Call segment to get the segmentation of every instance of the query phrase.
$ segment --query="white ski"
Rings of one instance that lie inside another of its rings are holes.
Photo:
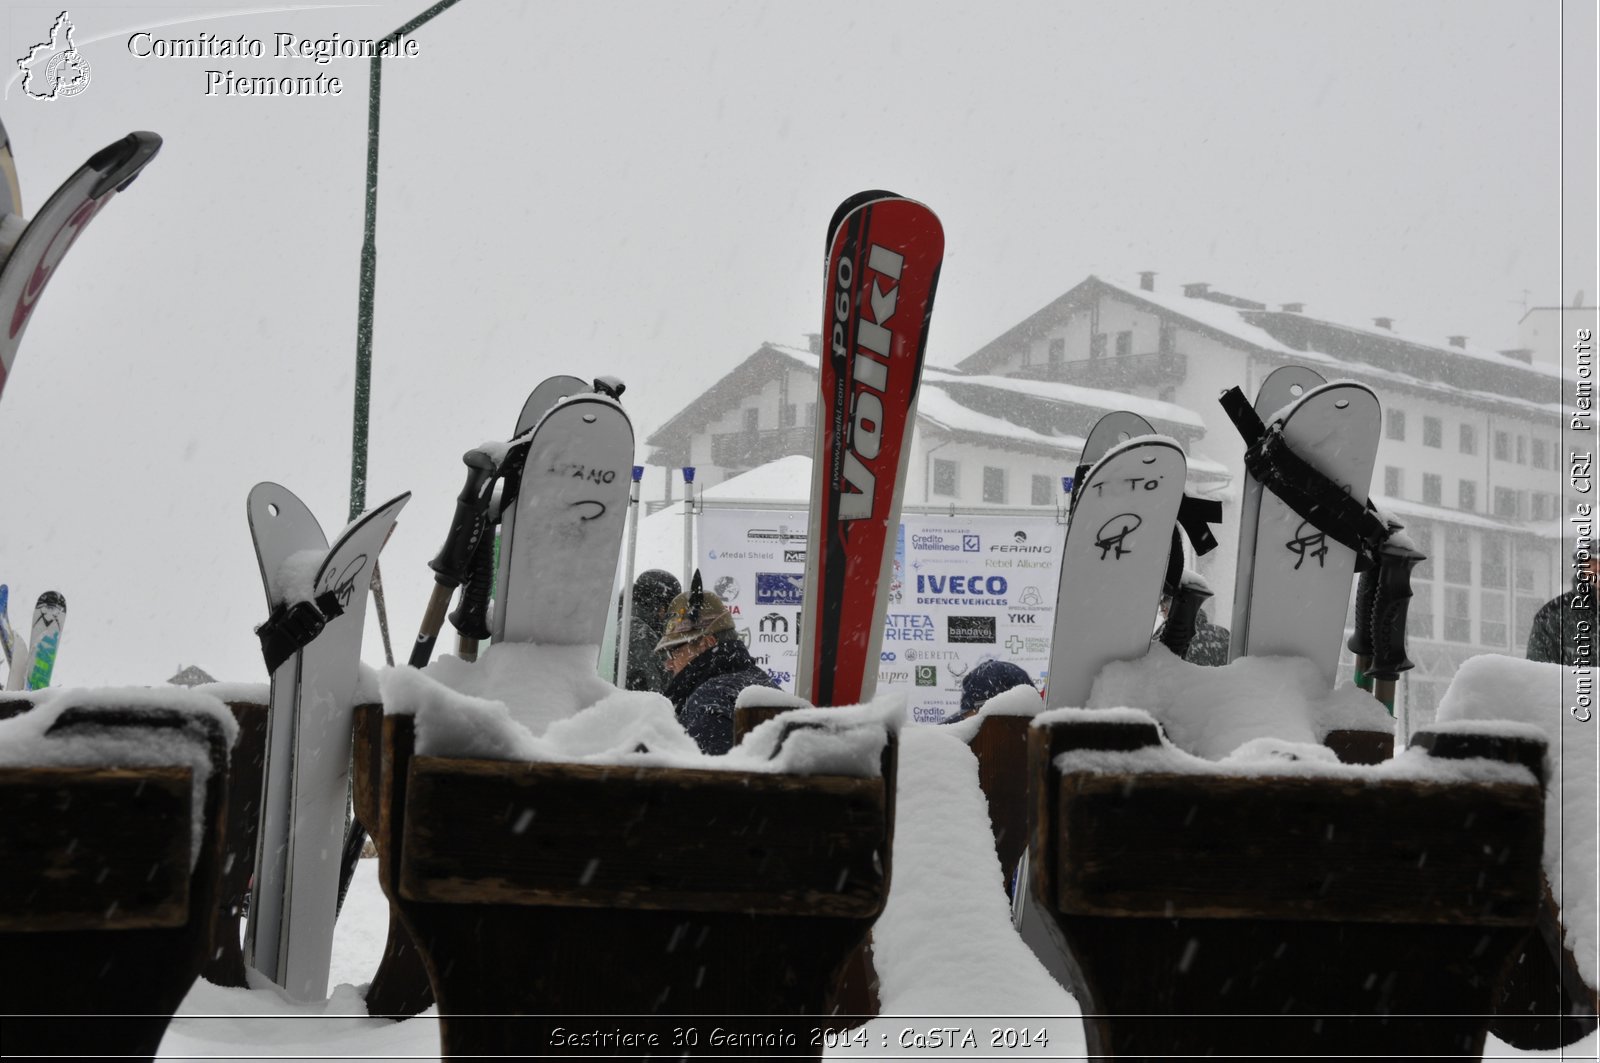
[[[600,645],[619,560],[627,512],[634,447],[632,424],[616,400],[600,394],[583,394],[561,401],[540,420],[532,438],[513,506],[506,507],[512,531],[501,540],[503,578],[491,625],[494,640],[552,645]]]
[[[1254,568],[1257,530],[1263,486],[1247,470],[1242,481],[1234,601],[1230,639],[1229,660],[1244,655],[1249,626],[1248,601]],[[1264,421],[1326,381],[1319,373],[1301,366],[1283,366],[1273,371],[1263,380],[1254,403],[1254,411]]]
[[[1187,473],[1186,457],[1176,441],[1160,436],[1140,436],[1113,447],[1090,471],[1078,493],[1063,549],[1050,663],[1045,698],[1048,708],[1085,706],[1096,674],[1109,662],[1138,658],[1148,651]]]
[[[1254,546],[1252,572],[1244,612],[1246,627],[1242,653],[1253,656],[1269,655],[1298,656],[1312,660],[1331,688],[1335,682],[1357,555],[1303,519],[1268,490],[1261,494]],[[1312,389],[1275,419],[1282,424],[1282,437],[1294,454],[1344,489],[1356,502],[1366,502],[1381,432],[1381,408],[1372,390],[1354,382],[1334,382]],[[1237,613],[1241,585],[1235,589]]]
[[[300,500],[276,484],[260,484],[251,493],[248,512],[270,604],[273,610],[311,599],[337,602],[337,612],[315,636],[274,670],[254,888],[247,932],[246,961],[300,1001],[326,998],[344,836],[353,707],[371,575],[379,553],[409,492],[359,517],[324,551],[320,527]],[[315,570],[308,583],[303,578],[314,562]]]

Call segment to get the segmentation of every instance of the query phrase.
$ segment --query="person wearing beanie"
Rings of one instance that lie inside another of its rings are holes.
[[[959,713],[940,722],[946,724],[966,719],[976,714],[986,702],[996,695],[1020,686],[1035,687],[1026,671],[1012,662],[1000,660],[988,660],[980,663],[970,670],[962,681],[962,692]]]
[[[735,631],[731,613],[718,595],[703,590],[700,573],[695,571],[689,592],[677,595],[668,607],[666,627],[655,649],[669,678],[662,693],[672,702],[678,721],[706,755],[726,754],[733,746],[735,702],[746,687],[759,686],[777,689],[767,672],[758,666]]]
[[[1598,663],[1596,650],[1597,640],[1600,636],[1600,552],[1600,542],[1585,540],[1580,542],[1573,552],[1573,589],[1545,603],[1536,613],[1532,623],[1526,651],[1526,659],[1574,666],[1593,666]]]
[[[662,692],[670,678],[654,649],[665,629],[668,610],[673,600],[682,590],[678,578],[663,570],[650,568],[635,579],[632,597],[632,610],[625,689]]]

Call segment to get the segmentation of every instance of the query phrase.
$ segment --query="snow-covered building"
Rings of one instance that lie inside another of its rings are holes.
[[[1428,719],[1459,663],[1477,652],[1522,654],[1534,611],[1566,584],[1567,558],[1562,546],[1562,366],[1525,349],[1498,351],[1472,346],[1464,336],[1434,339],[1404,334],[1389,317],[1358,326],[1316,318],[1297,302],[1273,308],[1196,283],[1165,293],[1149,272],[1128,286],[1090,276],[961,361],[954,369],[925,369],[905,501],[962,505],[1054,505],[1092,423],[1106,411],[1130,408],[1185,445],[1190,457],[1190,490],[1225,502],[1220,548],[1200,563],[1218,596],[1213,617],[1227,623],[1233,583],[1242,443],[1216,398],[1237,384],[1250,396],[1269,372],[1288,363],[1369,385],[1386,412],[1371,490],[1375,502],[1400,518],[1430,560],[1416,569],[1408,645],[1417,669],[1407,679],[1407,695],[1419,723]],[[702,484],[712,484],[787,454],[809,453],[813,442],[818,354],[812,350],[767,343],[647,439],[651,464],[698,467]]]

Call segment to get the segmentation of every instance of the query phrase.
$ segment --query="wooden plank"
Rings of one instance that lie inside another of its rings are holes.
[[[191,771],[187,768],[96,769],[57,767],[0,768],[0,932],[125,929],[182,926],[189,918],[191,827]]]
[[[1341,762],[1349,764],[1377,765],[1391,759],[1394,754],[1394,736],[1391,732],[1380,731],[1342,729],[1330,731],[1324,738],[1322,744],[1334,752]]]
[[[700,770],[478,761],[414,757],[407,789],[400,891],[407,900],[853,916],[871,916],[880,911],[887,891],[889,824],[883,778],[774,775]]]
[[[1056,807],[1060,825],[1057,860],[1058,902],[1063,912],[1082,914],[1507,925],[1532,925],[1537,913],[1542,826],[1542,793],[1532,784],[1448,785],[1396,780],[1368,781],[1279,777],[1255,778],[1159,774],[1115,775],[1076,773],[1061,777]]]
[[[1031,716],[995,716],[984,717],[971,743],[971,748],[977,760],[980,787],[985,797],[1001,869],[1002,883],[1008,889],[1014,871],[1028,843],[1028,801],[1027,742]]]

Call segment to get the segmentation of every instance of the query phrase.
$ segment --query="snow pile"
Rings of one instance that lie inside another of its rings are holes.
[[[903,696],[889,695],[863,706],[793,711],[754,729],[742,744],[724,756],[705,756],[677,720],[670,702],[657,693],[620,690],[595,675],[596,646],[493,645],[473,664],[445,655],[422,670],[399,668],[381,672],[382,697],[388,714],[415,715],[418,754],[449,757],[767,772],[787,772],[876,776],[886,736],[904,712]],[[805,703],[778,693],[775,704],[784,707]],[[746,704],[763,700],[756,694]]]
[[[978,713],[965,719],[943,725],[945,732],[952,735],[969,744],[974,740],[984,719],[990,716],[1015,716],[1032,717],[1043,710],[1043,701],[1038,690],[1028,684],[1021,684],[992,697],[982,705]]]
[[[1358,765],[1341,763],[1331,751],[1316,741],[1300,741],[1267,735],[1245,740],[1218,760],[1198,756],[1176,745],[1164,734],[1159,744],[1132,751],[1074,750],[1059,755],[1054,762],[1060,771],[1118,774],[1150,773],[1267,778],[1295,777],[1380,783],[1388,780],[1442,784],[1537,784],[1534,774],[1525,766],[1487,759],[1450,759],[1433,757],[1420,747],[1413,747],[1378,765]],[[1156,723],[1158,717],[1141,709],[1117,708],[1109,709],[1057,709],[1035,716],[1034,726],[1045,727],[1064,722],[1126,723]],[[1515,727],[1506,733],[1529,733]]]
[[[1393,722],[1383,707],[1369,694],[1347,685],[1329,691],[1316,667],[1308,659],[1285,657],[1241,657],[1222,667],[1204,667],[1180,659],[1159,644],[1138,660],[1111,663],[1102,670],[1091,690],[1088,708],[1100,709],[1127,706],[1144,709],[1157,719],[1174,745],[1197,756],[1218,760],[1254,739],[1270,738],[1302,745],[1318,745],[1334,729],[1391,731]]]
[[[197,861],[205,829],[205,791],[212,769],[210,745],[195,730],[164,727],[109,726],[102,729],[75,729],[70,733],[46,734],[67,710],[130,710],[137,712],[173,709],[190,716],[210,718],[220,727],[226,748],[232,750],[239,728],[230,711],[212,695],[176,687],[129,687],[85,689],[68,688],[36,696],[33,710],[0,722],[0,767],[77,767],[94,768],[187,767],[192,771],[190,865]]]
[[[901,733],[891,891],[872,933],[873,960],[879,979],[882,1016],[1050,1016],[1050,1053],[1052,1057],[1082,1055],[1084,1045],[1078,1006],[1068,992],[1054,981],[1011,927],[1009,909],[984,798],[978,786],[976,757],[949,727],[908,727]],[[880,1057],[883,1033],[890,1047],[896,1046],[907,1021],[882,1017],[866,1024],[867,1056]]]
[[[284,596],[283,602],[275,602],[274,605],[313,600],[315,596],[315,578],[329,551],[325,547],[302,550],[291,554],[281,563],[275,581],[270,585],[282,589]]]
[[[1548,743],[1549,773],[1545,807],[1544,872],[1560,908],[1566,944],[1576,958],[1580,974],[1591,988],[1600,986],[1600,937],[1597,933],[1597,873],[1599,825],[1597,821],[1597,721],[1582,722],[1572,714],[1564,686],[1565,667],[1493,654],[1472,657],[1461,665],[1438,708],[1440,722],[1473,721],[1472,730],[1491,730],[1482,721],[1506,720],[1534,726]]]

